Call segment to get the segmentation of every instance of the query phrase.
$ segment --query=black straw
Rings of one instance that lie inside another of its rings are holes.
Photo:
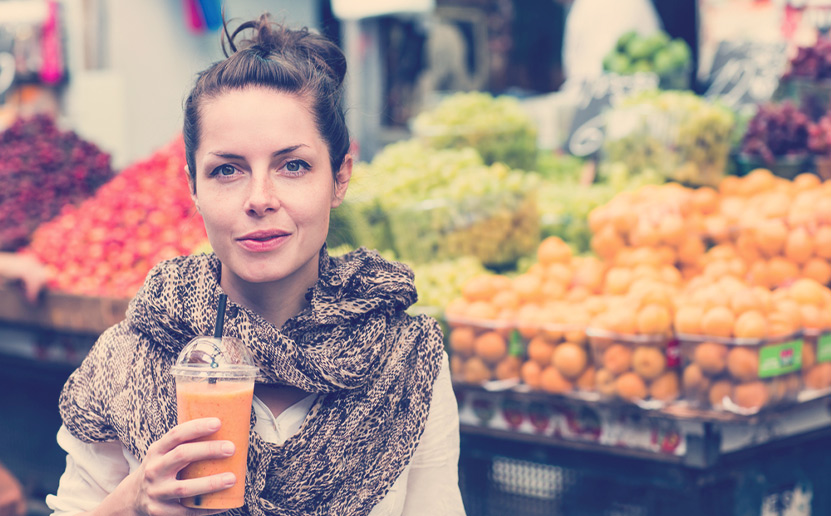
[[[223,333],[224,319],[226,305],[227,295],[225,294],[220,294],[218,304],[218,310],[216,322],[213,336],[216,338],[221,338]]]

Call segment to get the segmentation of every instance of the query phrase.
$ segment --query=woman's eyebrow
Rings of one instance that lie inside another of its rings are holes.
[[[210,155],[225,159],[239,160],[243,160],[245,158],[243,156],[228,152],[218,151],[216,152],[209,152]],[[272,157],[277,157],[289,153],[293,152],[302,147],[309,147],[305,144],[298,144],[296,145],[290,146],[279,150],[272,153]]]

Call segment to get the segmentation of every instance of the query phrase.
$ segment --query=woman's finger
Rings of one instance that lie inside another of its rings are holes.
[[[174,477],[186,466],[194,462],[210,459],[221,459],[229,457],[235,452],[235,446],[231,441],[219,440],[188,442],[179,445],[175,448],[146,466],[145,474],[150,478],[159,480],[169,477]]]
[[[219,418],[212,417],[191,420],[177,425],[170,430],[158,440],[152,444],[148,452],[152,451],[161,455],[166,454],[181,444],[211,435],[217,431],[221,425]]]

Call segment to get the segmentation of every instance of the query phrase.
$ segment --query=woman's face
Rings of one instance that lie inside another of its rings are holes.
[[[285,282],[307,288],[317,280],[318,254],[328,234],[330,209],[341,204],[351,173],[351,157],[347,156],[335,183],[327,147],[318,131],[311,110],[300,97],[264,88],[249,88],[242,90],[233,90],[203,102],[201,109],[201,140],[195,154],[196,171],[193,198],[203,218],[211,245],[223,265],[222,278],[223,287],[245,288],[246,284]]]

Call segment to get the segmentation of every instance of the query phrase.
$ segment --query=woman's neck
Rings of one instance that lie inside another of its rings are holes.
[[[305,293],[317,282],[317,268],[304,274],[299,274],[273,282],[263,283],[253,283],[247,282],[232,273],[223,264],[220,285],[231,300],[257,313],[277,328],[281,328],[288,320],[301,312],[308,304]]]

